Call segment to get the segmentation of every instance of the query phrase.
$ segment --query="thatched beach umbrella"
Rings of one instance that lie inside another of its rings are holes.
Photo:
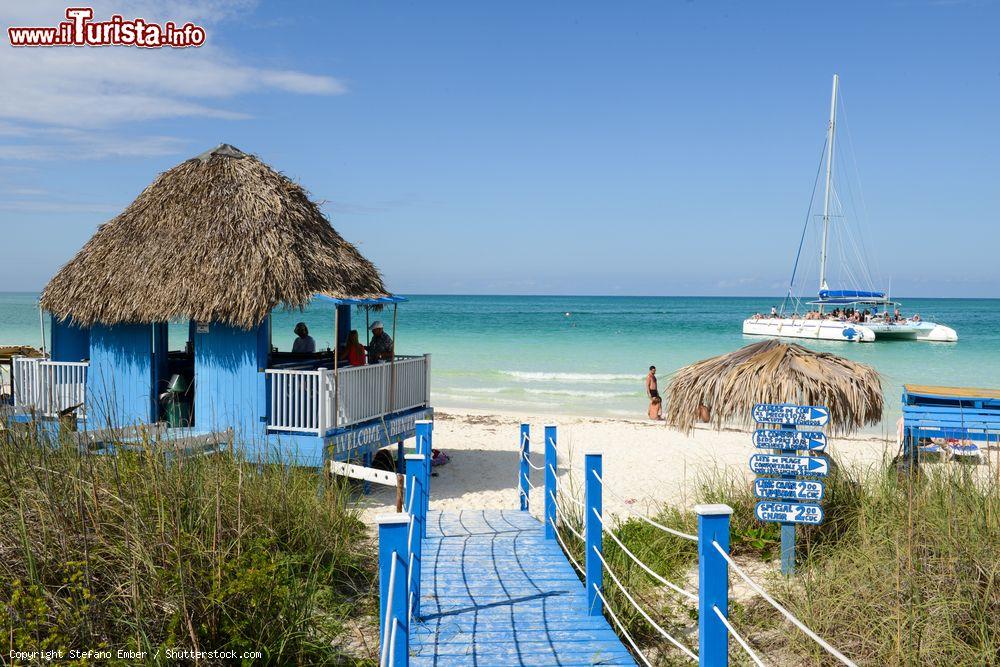
[[[827,406],[830,411],[830,430],[834,433],[847,433],[865,425],[878,423],[882,416],[883,400],[880,378],[874,368],[832,354],[813,351],[800,345],[766,340],[723,355],[703,360],[680,369],[670,381],[667,391],[667,421],[687,433],[697,420],[700,405],[709,408],[713,425],[720,429],[725,423],[750,424],[752,406],[757,403],[792,403]]]
[[[255,157],[224,143],[161,174],[122,213],[105,224],[45,288],[40,305],[62,320],[70,317],[80,325],[159,322],[174,320],[214,321],[248,329],[258,325],[276,306],[303,308],[316,293],[338,298],[376,298],[388,295],[377,268],[338,234],[302,188]]]

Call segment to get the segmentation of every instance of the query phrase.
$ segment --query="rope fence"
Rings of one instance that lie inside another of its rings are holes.
[[[544,519],[546,538],[555,540],[572,566],[584,580],[591,615],[607,615],[643,665],[653,666],[608,600],[603,586],[603,574],[607,574],[625,599],[658,636],[699,665],[729,665],[729,636],[757,667],[766,665],[746,638],[738,632],[729,619],[729,569],[733,570],[759,595],[793,624],[844,665],[857,667],[853,662],[820,637],[782,606],[736,564],[729,552],[729,526],[732,509],[725,505],[698,505],[693,509],[698,516],[697,535],[670,528],[629,507],[626,501],[607,487],[602,476],[602,454],[589,453],[584,457],[584,501],[560,491],[556,427],[545,427],[545,466],[537,466],[528,459],[528,425],[522,423],[521,484],[522,509],[527,510],[527,492],[536,488],[530,481],[530,470],[543,470],[545,474]],[[657,572],[634,553],[615,532],[603,515],[603,493],[608,493],[622,504],[628,514],[676,538],[695,542],[698,547],[698,591],[693,593]],[[625,556],[656,582],[698,607],[698,649],[697,653],[663,628],[626,587],[603,554],[603,538],[607,534]],[[563,530],[584,545],[585,562],[581,565],[563,539]],[[571,502],[584,510],[583,522],[568,513],[564,501]],[[583,532],[574,527],[582,522]]]

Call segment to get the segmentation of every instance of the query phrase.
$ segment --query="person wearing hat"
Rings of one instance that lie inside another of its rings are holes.
[[[311,354],[315,353],[315,341],[309,334],[307,325],[303,322],[299,322],[294,328],[294,332],[297,337],[293,343],[292,349],[292,353]]]
[[[384,324],[380,321],[375,321],[369,328],[372,333],[372,337],[367,348],[369,363],[384,361],[391,361],[393,356],[393,342],[390,336],[384,332]]]

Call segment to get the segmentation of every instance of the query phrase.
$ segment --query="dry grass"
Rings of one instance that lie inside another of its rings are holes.
[[[103,225],[76,256],[59,271],[42,292],[41,306],[61,319],[70,318],[80,325],[159,322],[175,320],[216,321],[248,329],[258,325],[276,306],[303,308],[316,292],[335,297],[378,298],[388,294],[377,268],[339,235],[301,187],[255,158],[224,144],[213,151],[184,162],[158,176],[121,214]]]
[[[669,383],[666,401],[668,423],[688,433],[696,421],[699,405],[710,407],[712,423],[718,428],[731,423],[747,426],[751,423],[750,408],[757,403],[794,403],[827,406],[830,411],[830,432],[834,434],[846,433],[880,421],[883,408],[883,397],[879,375],[873,368],[827,353],[816,352],[799,345],[766,340],[717,357],[703,360],[678,370]]]
[[[0,438],[0,543],[0,633],[5,657],[9,650],[78,649],[144,650],[152,656],[166,648],[212,650],[262,651],[268,663],[347,664],[368,656],[357,656],[350,624],[376,615],[374,550],[363,526],[349,506],[345,487],[323,484],[314,471],[244,463],[240,457],[227,454],[185,459],[157,451],[155,442],[144,452],[111,456],[81,455],[74,448],[24,435]]]

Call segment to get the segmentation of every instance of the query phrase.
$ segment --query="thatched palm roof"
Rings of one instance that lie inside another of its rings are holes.
[[[81,325],[166,321],[176,319],[221,322],[244,328],[256,327],[275,307],[303,308],[314,294],[320,293],[339,298],[368,298],[388,295],[377,268],[337,233],[303,189],[256,158],[225,144],[162,173],[121,214],[103,225],[70,262],[46,285],[40,304],[60,319],[71,318]]]
[[[874,368],[827,353],[816,352],[800,345],[769,340],[747,346],[733,352],[701,361],[680,369],[670,381],[667,391],[667,421],[685,431],[689,431],[696,420],[699,406],[704,405],[710,409],[712,422],[717,429],[726,423],[751,424],[751,409],[755,403],[792,403],[827,406],[830,411],[830,430],[835,433],[845,433],[881,420],[883,401],[880,377]]]

